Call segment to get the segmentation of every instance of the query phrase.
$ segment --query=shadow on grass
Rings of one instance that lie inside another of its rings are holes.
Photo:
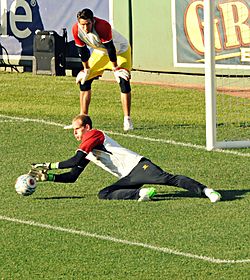
[[[169,200],[181,198],[207,198],[204,196],[200,197],[194,194],[187,191],[178,191],[180,192],[170,193],[169,194],[163,193],[158,193],[158,194],[154,196],[153,200],[155,201],[164,200]],[[243,199],[248,192],[250,192],[250,190],[248,189],[246,190],[219,190],[219,192],[221,195],[222,196],[221,201],[231,201],[236,200]]]
[[[51,197],[37,197],[33,199],[38,200],[53,200],[68,199],[82,199],[86,197],[82,196],[64,196],[58,197],[60,196],[56,197],[58,196],[55,196]]]
[[[33,199],[38,200],[53,200],[68,199],[86,199],[87,197],[91,197],[95,196],[95,197],[98,195],[94,194],[87,194],[83,196],[60,196],[44,197],[36,197]]]
[[[180,191],[178,192],[172,193],[168,193],[160,192],[154,196],[153,201],[170,200],[182,198],[205,198],[207,197],[203,196],[200,197],[194,194],[187,191]],[[249,188],[246,190],[219,190],[219,191],[221,195],[222,196],[221,201],[231,201],[236,200],[243,199],[248,192],[250,192]],[[33,198],[36,200],[50,200],[71,199],[85,199],[89,197],[97,197],[97,194],[87,194],[83,196],[61,196],[43,197],[39,197]]]
[[[220,193],[222,197],[222,199],[220,200],[225,201],[229,201],[242,199],[244,198],[246,194],[250,192],[250,189],[245,189],[247,190],[219,190]]]
[[[196,195],[187,191],[180,191],[178,192],[172,193],[168,193],[160,192],[155,195],[152,200],[155,201],[166,200],[170,200],[182,198],[201,198]]]

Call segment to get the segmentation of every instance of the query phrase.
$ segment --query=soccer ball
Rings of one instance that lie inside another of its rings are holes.
[[[24,174],[20,176],[19,176],[16,181],[15,185],[15,189],[17,193],[21,195],[26,196],[30,195],[34,193],[36,188],[36,179],[28,174]]]

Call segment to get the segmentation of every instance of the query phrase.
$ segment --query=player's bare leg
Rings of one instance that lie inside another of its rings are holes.
[[[131,103],[131,92],[127,93],[121,93],[121,99],[122,107],[124,115],[124,131],[128,131],[133,129],[133,125],[130,117]]]
[[[89,91],[80,91],[80,114],[87,115],[88,115],[89,103],[90,105],[91,97],[91,90],[87,90]]]

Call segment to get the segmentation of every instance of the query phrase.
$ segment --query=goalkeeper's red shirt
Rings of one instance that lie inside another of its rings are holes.
[[[86,45],[94,49],[96,49],[106,54],[107,54],[107,51],[103,44],[103,43],[107,43],[112,40],[114,44],[116,49],[116,53],[119,54],[123,53],[128,50],[129,45],[127,39],[115,30],[111,28],[111,25],[106,20],[94,17],[94,22],[93,27],[91,32],[87,33],[83,30],[81,26],[78,22],[73,25],[72,29],[72,33],[74,38],[75,44],[78,47],[82,47]]]
[[[121,178],[128,175],[131,171],[139,162],[142,158],[142,156],[132,151],[121,146],[115,141],[109,137],[103,132],[96,129],[92,129],[84,134],[82,140],[81,144],[79,146],[79,150],[87,154],[86,158],[110,173],[119,178]]]

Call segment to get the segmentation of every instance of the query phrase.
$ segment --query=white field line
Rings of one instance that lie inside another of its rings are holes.
[[[146,141],[155,142],[173,145],[178,146],[187,147],[191,148],[205,150],[206,152],[206,148],[204,146],[192,144],[193,143],[187,143],[179,142],[172,140],[161,139],[146,137],[131,134],[121,133],[110,131],[104,131],[105,133],[113,135],[116,135],[129,138],[133,138],[142,140]],[[35,122],[43,124],[57,126],[63,127],[66,125],[64,124],[57,123],[55,122],[47,121],[40,119],[35,119],[19,117],[4,115],[0,114],[0,118],[5,118],[17,121],[28,122]],[[217,149],[210,152],[215,152],[228,154],[232,154],[238,156],[246,157],[250,157],[250,153],[242,153],[235,151],[229,150]]]
[[[13,122],[13,120],[0,120],[0,124],[1,123]]]
[[[221,264],[229,264],[246,263],[250,263],[250,259],[229,260],[225,259],[219,259],[211,257],[182,252],[177,250],[164,247],[160,247],[144,243],[115,238],[110,236],[101,235],[80,230],[73,229],[60,227],[47,224],[39,223],[34,221],[24,220],[3,216],[0,215],[0,220],[21,224],[43,228],[50,230],[63,232],[97,239],[102,240],[133,246],[141,247],[152,250],[164,253],[169,254],[175,255],[188,258],[197,259],[208,262],[212,263]]]

